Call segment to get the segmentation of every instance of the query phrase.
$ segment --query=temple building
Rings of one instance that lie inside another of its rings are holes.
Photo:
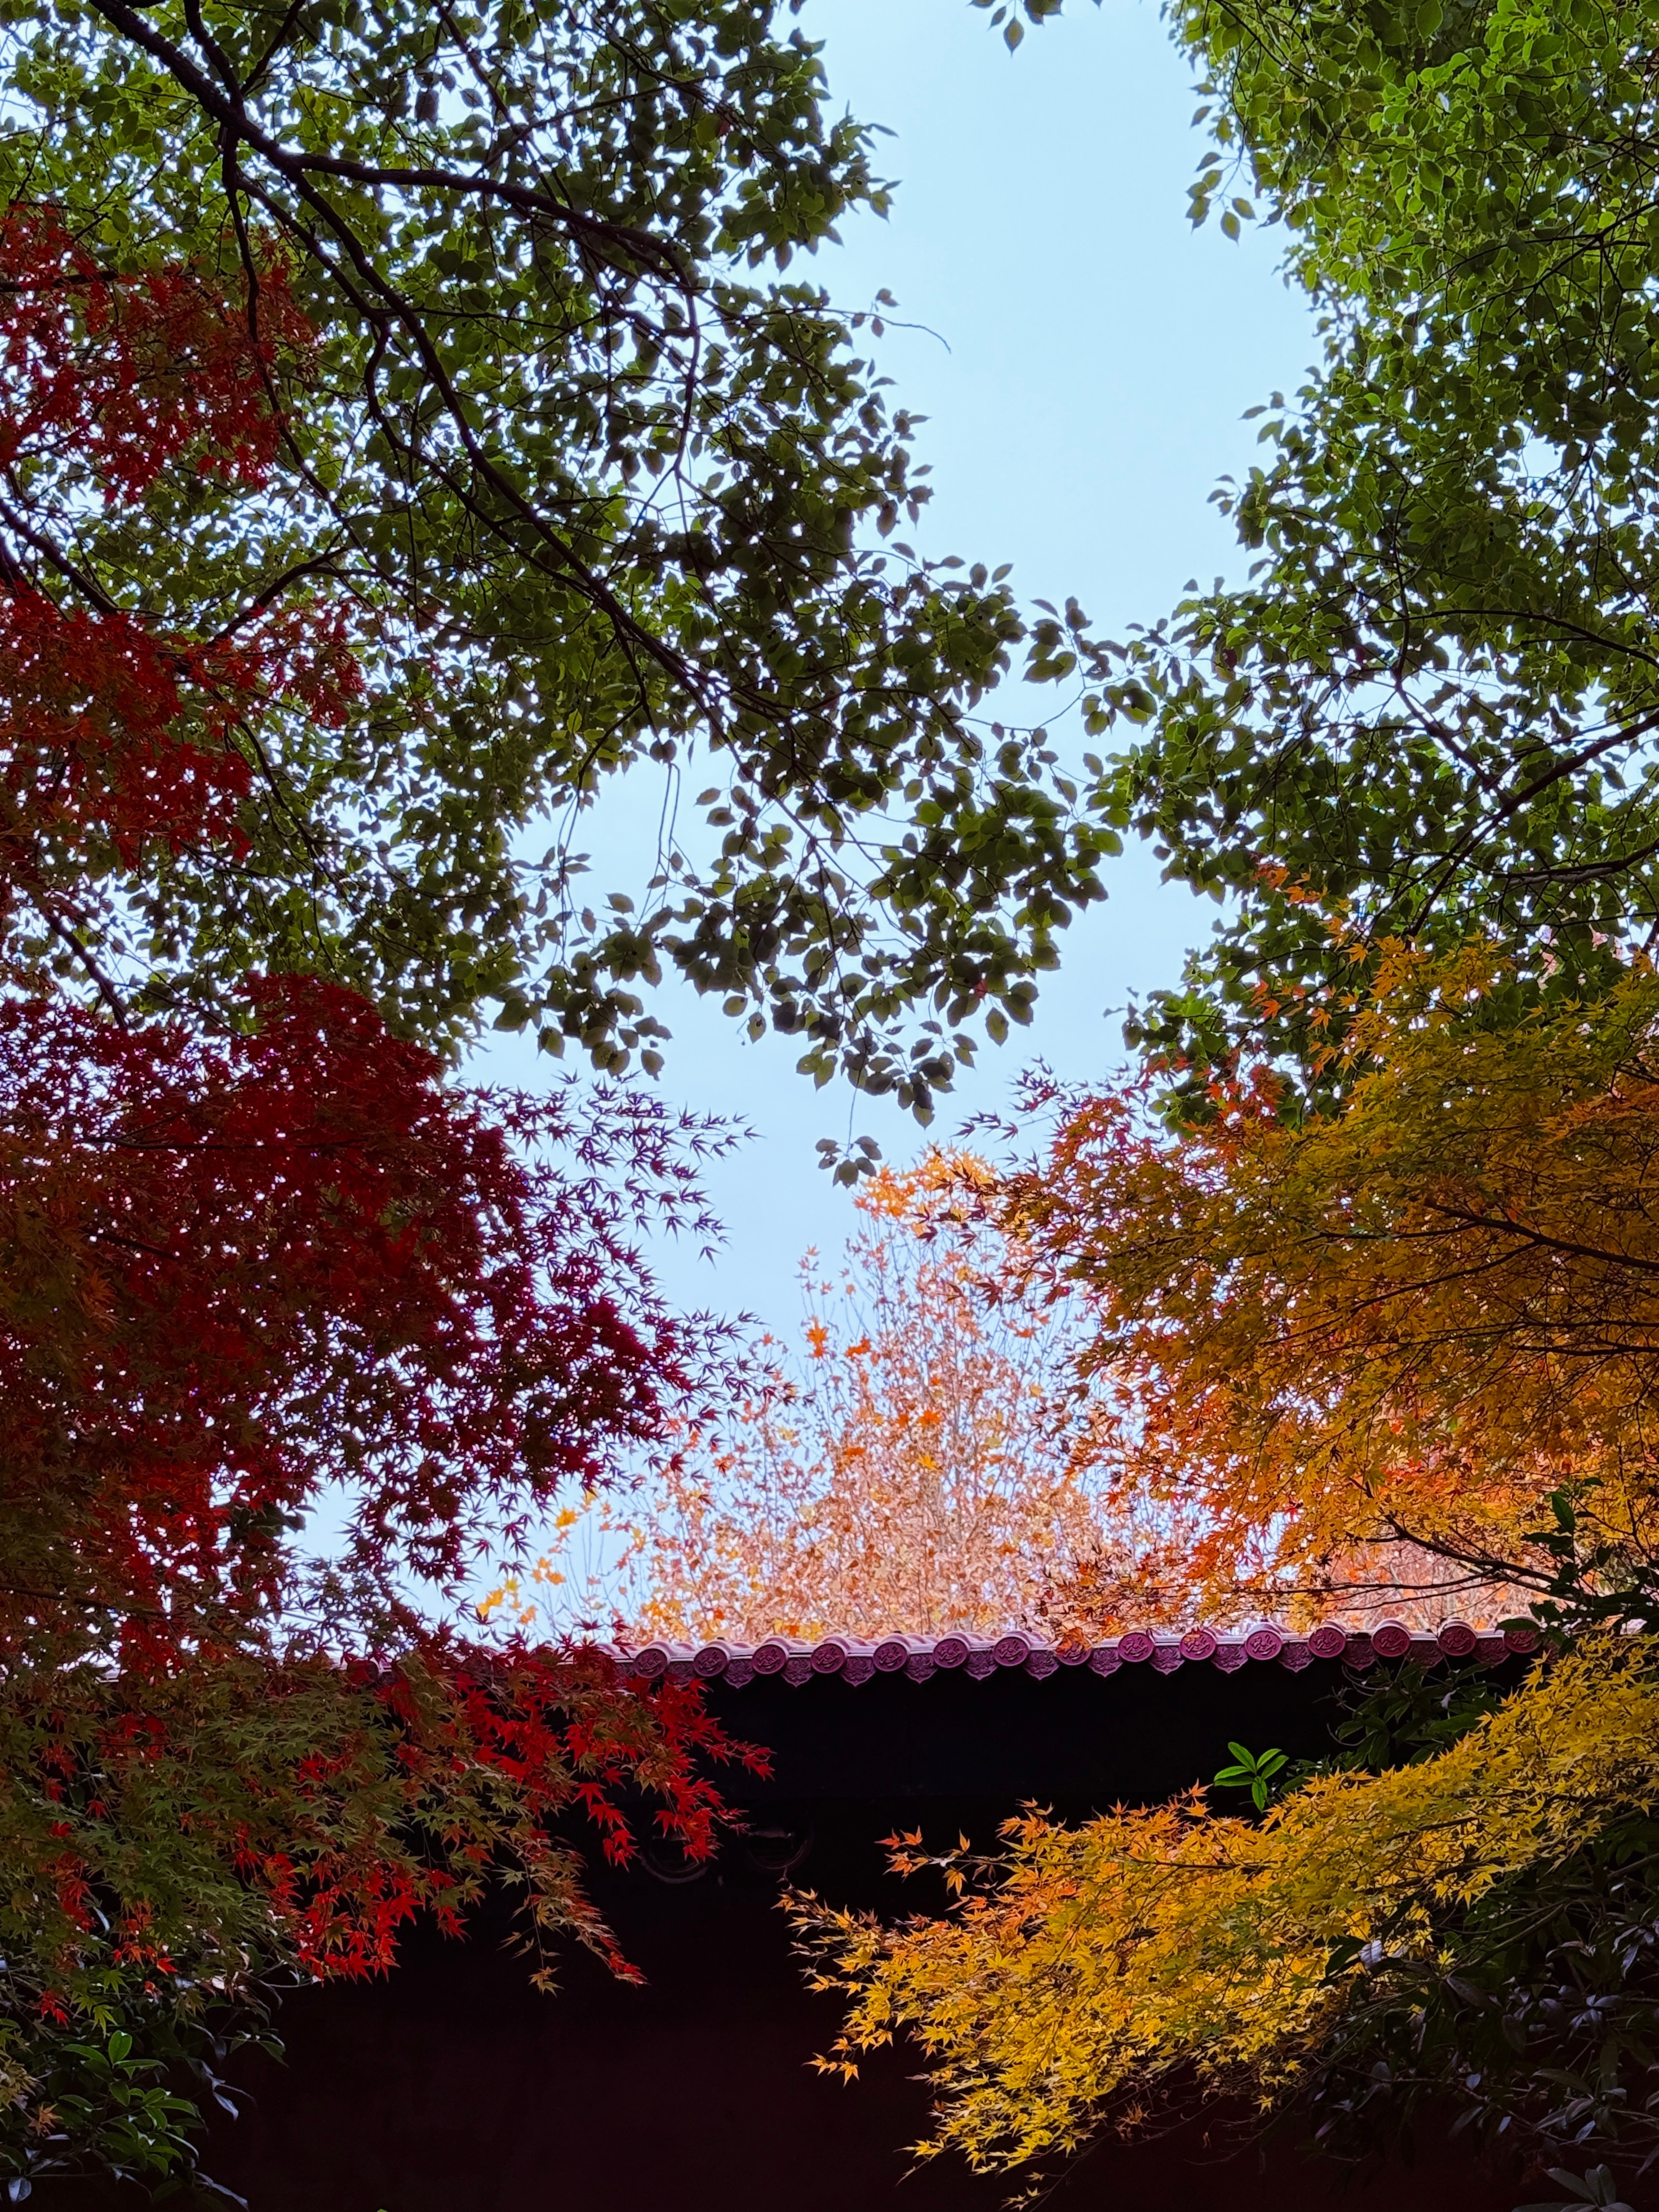
[[[917,2164],[911,2148],[927,2130],[927,2095],[915,2050],[880,2053],[850,2084],[813,2068],[837,2033],[837,2002],[807,1989],[779,1900],[789,1884],[892,1917],[940,1906],[942,1887],[890,1874],[881,1839],[900,1829],[990,1844],[1000,1823],[1030,1801],[1075,1819],[1117,1802],[1152,1802],[1213,1775],[1234,1738],[1310,1757],[1328,1752],[1340,1685],[1380,1658],[1516,1668],[1525,1637],[1482,1636],[1457,1623],[1431,1637],[1388,1624],[1364,1635],[1333,1626],[1296,1638],[1268,1626],[1236,1635],[1128,1636],[1086,1650],[1055,1650],[1022,1636],[686,1648],[658,1645],[617,1657],[632,1674],[699,1677],[726,1729],[770,1753],[769,1778],[726,1773],[721,1786],[748,1823],[706,1867],[653,1843],[628,1870],[596,1872],[592,1892],[645,1983],[624,1984],[585,1954],[564,1959],[556,1994],[534,1992],[507,1905],[482,1915],[464,1942],[420,1935],[387,1979],[298,1992],[282,2009],[287,2061],[246,2065],[246,2110],[215,2133],[210,2169],[258,2212],[994,2212],[1016,2191],[1019,2177],[975,2177],[952,2154]],[[1358,2175],[1308,2156],[1293,2127],[1264,2136],[1246,2115],[1209,2112],[1145,2141],[1106,2136],[1061,2172],[1045,2202],[1061,2212],[1301,2212],[1322,2206],[1438,2212],[1508,2212],[1524,2191],[1437,2140],[1424,2140],[1413,2166]],[[63,2186],[37,2191],[42,2212],[82,2212],[126,2199]]]

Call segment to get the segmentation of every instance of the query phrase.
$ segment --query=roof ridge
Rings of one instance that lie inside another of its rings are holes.
[[[1126,1664],[1150,1664],[1157,1673],[1171,1673],[1188,1663],[1210,1663],[1228,1673],[1250,1663],[1276,1662],[1297,1671],[1316,1661],[1339,1661],[1352,1669],[1409,1657],[1426,1665],[1468,1658],[1485,1665],[1537,1650],[1540,1638],[1533,1629],[1482,1627],[1451,1619],[1432,1631],[1413,1630],[1395,1620],[1382,1620],[1363,1631],[1330,1621],[1296,1633],[1270,1621],[1224,1632],[1200,1626],[1187,1629],[1133,1630],[1095,1643],[1054,1643],[1018,1629],[994,1637],[951,1630],[938,1636],[896,1633],[875,1641],[835,1635],[815,1640],[774,1635],[753,1644],[716,1639],[700,1644],[660,1638],[641,1645],[600,1644],[625,1675],[641,1679],[724,1680],[736,1687],[775,1674],[798,1687],[816,1675],[836,1676],[854,1686],[881,1673],[902,1672],[914,1681],[957,1668],[974,1680],[1013,1667],[1041,1680],[1065,1667],[1086,1666],[1097,1675],[1109,1676]]]

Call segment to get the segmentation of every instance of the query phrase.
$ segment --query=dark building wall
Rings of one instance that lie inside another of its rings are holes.
[[[836,1901],[899,1912],[936,1904],[937,1893],[888,1876],[878,1838],[901,1825],[948,1842],[963,1827],[981,1841],[1024,1799],[1074,1815],[1119,1801],[1150,1801],[1214,1771],[1230,1736],[1312,1753],[1328,1742],[1332,1674],[1257,1667],[1230,1678],[1197,1667],[1165,1678],[1140,1668],[1105,1680],[1078,1669],[1038,1682],[1012,1672],[986,1680],[761,1683],[714,1693],[728,1726],[771,1749],[774,1779],[732,1789],[751,1804],[755,1832],[698,1880],[678,1881],[673,1860],[595,1878],[597,1895],[647,1985],[619,1984],[588,1957],[570,1959],[556,1996],[533,1993],[506,1917],[487,1913],[464,1944],[416,1937],[398,1972],[380,1984],[297,1994],[282,2015],[289,2063],[248,2067],[249,2110],[215,2137],[213,2168],[259,2212],[579,2212],[659,2203],[685,2212],[841,2212],[891,2204],[895,2212],[990,2212],[1010,2194],[1006,2179],[975,2179],[953,2159],[916,2165],[905,2148],[927,2130],[915,2052],[884,2053],[851,2085],[816,2074],[810,2063],[835,2037],[836,2004],[805,1990],[779,1906],[778,1862],[803,1852],[790,1877]],[[1329,2204],[1436,2212],[1505,2212],[1528,2192],[1427,2145],[1419,2165],[1351,2183],[1285,2142],[1261,2146],[1212,2121],[1147,2144],[1104,2142],[1066,2175],[1049,2202],[1065,2212],[1159,2205],[1194,2212],[1294,2212]],[[42,2189],[41,2212],[90,2212],[91,2192]]]

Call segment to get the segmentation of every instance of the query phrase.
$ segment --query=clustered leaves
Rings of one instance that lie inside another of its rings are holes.
[[[538,1942],[572,1934],[625,1967],[583,1894],[571,1820],[585,1815],[613,1858],[635,1848],[626,1802],[656,1799],[659,1821],[696,1856],[711,1849],[717,1805],[701,1762],[730,1752],[692,1695],[623,1693],[606,1662],[566,1649],[468,1644],[438,1624],[482,1547],[506,1547],[562,1487],[599,1484],[654,1449],[714,1376],[714,1341],[665,1314],[632,1251],[633,1229],[652,1212],[700,1221],[690,1160],[705,1139],[638,1097],[469,1098],[353,994],[306,978],[250,982],[246,1031],[206,1037],[176,1019],[119,1028],[100,1011],[20,991],[0,1004],[0,2168],[15,2179],[91,2165],[158,2180],[192,2166],[191,2106],[175,2084],[254,2027],[272,1983],[384,1971],[415,1916],[455,1931],[487,1881],[516,1883]],[[295,1540],[327,1499],[338,1530],[331,1560],[307,1565]]]
[[[162,1673],[52,1665],[52,1654],[9,1653],[0,1711],[0,1856],[8,1872],[0,1922],[9,1955],[0,1989],[0,2163],[15,2199],[30,2193],[30,2177],[94,2170],[155,2184],[195,2173],[200,2106],[212,2097],[234,2112],[225,2061],[241,2043],[263,2037],[274,1997],[292,1983],[385,1972],[417,1915],[456,1935],[488,1883],[519,1892],[535,1979],[550,1984],[555,1942],[578,1940],[625,1974],[633,1972],[586,1898],[573,1817],[596,1819],[606,1854],[624,1861],[635,1848],[623,1802],[655,1799],[657,1824],[696,1857],[712,1849],[718,1803],[699,1767],[729,1750],[692,1692],[621,1696],[605,1662],[557,1651],[471,1652],[441,1638],[405,1638],[396,1659],[380,1666],[298,1650],[277,1660],[244,1650],[190,1656]]]
[[[860,125],[831,118],[815,48],[763,5],[374,7],[9,7],[1,41],[0,201],[61,274],[44,297],[38,271],[12,299],[15,368],[50,416],[0,518],[19,570],[40,591],[181,641],[242,639],[295,605],[330,606],[358,647],[362,680],[323,712],[267,684],[262,716],[234,739],[246,763],[233,866],[216,841],[178,840],[143,868],[118,851],[72,925],[88,954],[152,1001],[224,1004],[248,967],[323,973],[372,996],[395,1028],[448,1048],[491,1018],[617,1072],[636,1054],[658,1067],[663,1028],[643,994],[671,966],[750,1024],[796,1036],[815,1077],[837,1070],[926,1114],[988,1018],[1024,1020],[1069,912],[1103,893],[1095,863],[1116,836],[1077,816],[1042,735],[989,739],[971,715],[1025,635],[1005,582],[881,545],[927,495],[908,454],[909,423],[823,289],[789,270],[850,211],[887,207]],[[171,395],[220,373],[211,349],[160,349],[193,302],[225,337],[227,388],[258,434],[198,441],[196,465],[137,479],[107,458],[138,434],[82,382],[76,404],[106,425],[89,446],[69,437],[47,368],[130,329],[139,403],[192,434]],[[626,776],[625,817],[659,825],[629,892],[585,899],[585,817]]]
[[[1173,0],[1212,129],[1191,204],[1235,236],[1261,202],[1322,312],[1323,363],[1264,424],[1264,465],[1222,495],[1256,567],[1119,645],[1092,641],[1075,601],[1025,630],[1000,572],[923,564],[892,535],[927,495],[872,362],[793,258],[884,198],[859,125],[828,120],[815,50],[762,4],[442,8],[9,1],[0,33],[0,792],[7,997],[0,1027],[5,1549],[0,1612],[0,1848],[6,1855],[3,2151],[15,2181],[84,2160],[155,2178],[190,2166],[183,2078],[210,2089],[270,1976],[374,1971],[416,1911],[449,1924],[490,1875],[522,1883],[535,1925],[598,1943],[560,1824],[581,1808],[625,1851],[617,1792],[642,1784],[694,1853],[715,1811],[690,1758],[725,1749],[684,1694],[643,1704],[568,1654],[484,1653],[430,1627],[408,1583],[453,1595],[476,1548],[653,1437],[694,1438],[652,1544],[676,1581],[653,1618],[735,1632],[896,1602],[1115,1616],[1146,1563],[1085,1553],[1084,1523],[1153,1530],[1161,1607],[1529,1601],[1565,1645],[1505,1699],[1389,1684],[1327,1772],[1233,1747],[1255,1820],[1187,1801],[1066,1828],[1028,1813],[950,1917],[890,1929],[802,1903],[823,1978],[853,2001],[842,2062],[908,2026],[933,2064],[943,2133],[981,2166],[1042,2158],[1187,2081],[1311,2106],[1324,2141],[1356,2155],[1450,2094],[1468,2124],[1553,2159],[1657,2159],[1654,1664],[1653,1423],[1658,774],[1654,676],[1659,44],[1639,0]],[[556,1105],[466,1101],[430,1058],[496,1017],[611,1069],[661,1064],[646,990],[670,963],[739,1018],[926,1115],[980,1034],[1005,1035],[1128,823],[1158,838],[1171,875],[1234,902],[1212,950],[1132,1027],[1152,1056],[1142,1084],[1068,1101],[1048,1158],[920,1209],[932,1250],[872,1240],[878,1328],[813,1342],[832,1369],[812,1439],[770,1389],[713,1443],[696,1340],[661,1313],[626,1248],[641,1186],[689,1207],[668,1122],[612,1097],[586,1135]],[[615,777],[645,771],[660,817],[647,901],[582,904],[580,825]],[[972,719],[1022,644],[1034,681],[1083,682],[1090,734],[1123,740],[1078,793],[1046,738]],[[1024,1397],[1046,1298],[1087,1325],[1071,1420]],[[340,1557],[301,1573],[291,1525],[331,1485],[346,1494]],[[1617,2202],[1607,2162],[1549,2168],[1578,2202]],[[962,1254],[1000,1237],[999,1304]]]
[[[1196,2081],[1259,2109],[1299,2108],[1328,2149],[1363,2158],[1450,2106],[1463,2129],[1550,2156],[1659,2160],[1658,1833],[1648,1750],[1656,1606],[1652,1176],[1659,986],[1641,958],[1600,999],[1559,1008],[1536,1001],[1488,945],[1441,958],[1397,944],[1382,950],[1375,986],[1331,1011],[1341,1104],[1313,1111],[1268,1067],[1212,1080],[1203,1119],[1172,1128],[1151,1110],[1146,1085],[1062,1101],[1055,1143],[1037,1163],[956,1184],[1006,1239],[1015,1294],[1081,1300],[1079,1375],[1091,1399],[1079,1450],[1104,1503],[1139,1498],[1188,1517],[1183,1571],[1194,1611],[1307,1618],[1330,1609],[1498,1615],[1525,1605],[1551,1632],[1554,1651],[1509,1696],[1385,1681],[1338,1732],[1348,1747],[1313,1773],[1237,1742],[1215,1784],[1249,1790],[1260,1824],[1212,1812],[1206,1795],[1071,1828],[1030,1812],[954,1915],[890,1928],[806,1902],[801,1911],[827,1982],[852,1997],[843,2060],[907,2027],[920,2039],[940,2103],[938,2137],[988,2167],[1073,2151],[1102,2124],[1138,2125]]]
[[[90,987],[118,1014],[123,1002],[104,957],[111,911],[99,885],[112,875],[141,882],[158,860],[201,852],[234,866],[252,850],[244,814],[268,760],[264,737],[284,713],[339,730],[365,691],[343,607],[299,599],[255,606],[206,638],[168,628],[115,597],[65,549],[93,515],[124,515],[179,477],[252,491],[267,481],[278,442],[275,379],[307,351],[311,331],[293,304],[282,262],[255,254],[246,287],[257,319],[191,263],[159,264],[123,283],[101,269],[52,209],[15,201],[0,222],[0,460],[7,495],[0,502],[0,908],[11,953]]]
[[[1442,962],[1397,945],[1382,951],[1375,992],[1341,1011],[1343,1108],[1329,1115],[1287,1110],[1286,1086],[1271,1068],[1213,1083],[1200,1125],[1173,1133],[1161,1125],[1140,1089],[1065,1100],[1050,1153],[1005,1180],[992,1204],[1036,1280],[1086,1294],[1095,1331],[1079,1364],[1096,1382],[1089,1449],[1125,1488],[1191,1504],[1205,1533],[1190,1555],[1194,1598],[1227,1609],[1239,1595],[1316,1608],[1357,1582],[1385,1580],[1390,1547],[1409,1543],[1455,1567],[1471,1586],[1546,1587],[1552,1560],[1520,1542],[1563,1483],[1594,1486],[1595,1513],[1632,1571],[1650,1556],[1656,1498],[1651,1227],[1646,1198],[1659,1123],[1653,1054],[1659,1006],[1652,969],[1639,962],[1599,1002],[1530,1011],[1509,965],[1480,945]]]
[[[847,2027],[830,2061],[849,2069],[904,2025],[921,2042],[937,2094],[938,2129],[922,2154],[954,2146],[983,2170],[1074,2150],[1109,2112],[1129,2125],[1194,2072],[1206,2089],[1273,2100],[1335,2075],[1346,2092],[1377,2057],[1376,2014],[1408,2041],[1425,2005],[1450,2007],[1509,2027],[1509,2065],[1467,2086],[1488,2114],[1576,2143],[1587,2111],[1548,2079],[1550,2063],[1573,2058],[1592,2077],[1612,2032],[1615,2080],[1638,2079],[1659,2019],[1651,1979],[1596,1985],[1593,1961],[1569,1940],[1553,1960],[1556,1984],[1516,1982],[1515,1953],[1558,1925],[1609,1871],[1644,1897],[1643,1926],[1626,1925],[1621,1964],[1646,1965],[1652,1911],[1655,1681],[1650,1655],[1607,1634],[1586,1641],[1433,1756],[1369,1773],[1330,1773],[1306,1780],[1254,1822],[1213,1814],[1201,1795],[1066,1828],[1034,1812],[1006,1825],[1004,1851],[989,1864],[953,1864],[964,1900],[954,1917],[890,1927],[802,1898],[797,1920],[820,1966],[819,1982],[851,1996]],[[1647,2151],[1659,2127],[1655,2108],[1621,2096],[1604,2073],[1601,2118]],[[1419,2034],[1413,2051],[1419,2093],[1447,2086]],[[1473,1952],[1489,1985],[1470,1980],[1463,1954]],[[1507,1962],[1489,1939],[1497,1927],[1511,1938]],[[1393,2085],[1386,2062],[1372,2091]]]
[[[1163,1586],[1191,1537],[1175,1514],[1109,1514],[1072,1453],[1071,1370],[1081,1341],[1066,1309],[1038,1297],[987,1299],[988,1281],[1010,1287],[1005,1240],[956,1204],[957,1183],[985,1173],[973,1160],[935,1154],[906,1176],[882,1170],[863,1185],[857,1203],[864,1218],[837,1279],[823,1274],[814,1255],[803,1261],[803,1351],[750,1377],[738,1405],[695,1429],[644,1496],[598,1499],[587,1515],[568,1512],[555,1549],[489,1602],[531,1620],[622,1629],[630,1641],[844,1635],[878,1639],[893,1631],[1064,1633],[1074,1617],[1071,1595],[1086,1577],[1097,1616],[1109,1586],[1125,1626],[1164,1617],[1187,1595],[1184,1573]]]
[[[0,1006],[0,1242],[5,1249],[0,1501],[18,1636],[52,1635],[94,1615],[109,1621],[111,1646],[162,1665],[180,1649],[212,1648],[269,1613],[290,1571],[286,1535],[325,1489],[341,1499],[346,1562],[381,1582],[403,1571],[442,1586],[457,1581],[484,1534],[512,1545],[514,1524],[568,1484],[592,1487],[650,1445],[706,1371],[708,1346],[670,1322],[630,1255],[627,1231],[659,1191],[696,1216],[664,1117],[635,1101],[473,1100],[443,1087],[433,1056],[393,1039],[360,999],[307,978],[251,984],[252,1032],[204,1041],[174,1022],[128,1030],[64,1002],[19,997]],[[575,1166],[532,1165],[522,1147],[550,1144]]]
[[[1650,8],[1551,0],[1171,0],[1166,19],[1198,70],[1211,137],[1193,190],[1195,220],[1224,204],[1232,227],[1261,208],[1285,233],[1285,268],[1320,307],[1324,359],[1299,390],[1261,406],[1262,464],[1216,495],[1255,560],[1245,584],[1190,595],[1167,620],[1085,653],[1091,726],[1122,741],[1098,766],[1093,799],[1156,839],[1172,877],[1236,902],[1182,990],[1157,996],[1135,1024],[1140,1041],[1201,1071],[1260,1038],[1298,1058],[1313,1044],[1293,983],[1320,988],[1337,971],[1323,916],[1341,907],[1370,935],[1407,934],[1443,951],[1473,933],[1518,946],[1553,938],[1565,975],[1610,981],[1616,942],[1645,940],[1659,918],[1659,769],[1655,769],[1656,379],[1659,51]]]

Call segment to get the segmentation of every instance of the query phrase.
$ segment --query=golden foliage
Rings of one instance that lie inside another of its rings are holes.
[[[1444,1612],[1474,1587],[1494,1612],[1549,1589],[1578,1615],[1653,1619],[1659,1466],[1659,975],[1638,961],[1595,1006],[1522,998],[1511,973],[1484,946],[1438,960],[1386,946],[1370,997],[1345,1009],[1341,1105],[1304,1117],[1272,1070],[1216,1085],[1200,1127],[1162,1123],[1150,1088],[1066,1098],[1047,1157],[1016,1174],[960,1173],[929,1204],[1003,1238],[1006,1295],[1067,1297],[1085,1385],[1072,1464],[1092,1483],[1105,1526],[1126,1511],[1170,1516],[1195,1610],[1363,1611],[1405,1599]],[[1562,2142],[1615,2139],[1643,2067],[1659,1779],[1659,1656],[1612,1629],[1588,1633],[1490,1712],[1468,1698],[1415,1759],[1304,1778],[1258,1821],[1212,1814],[1203,1794],[1067,1828],[1030,1811],[988,1866],[946,1855],[956,1910],[892,1928],[799,1899],[799,1922],[822,1981],[851,1999],[837,2066],[908,2030],[921,2042],[937,2095],[934,2150],[954,2145],[982,2168],[1072,2150],[1109,2115],[1127,2124],[1189,2081],[1273,2105],[1299,2092],[1340,2098],[1356,2053],[1401,2051],[1413,2077]],[[1563,1977],[1562,2029],[1508,2017],[1520,1973],[1534,2000]],[[1048,1602],[1089,1610],[1087,1562]],[[1551,2053],[1577,2035],[1589,2051],[1584,2083]],[[1484,2038],[1502,2087],[1465,2055]],[[921,1865],[921,1838],[905,1838],[900,1864]]]
[[[1639,963],[1601,1004],[1515,1014],[1510,978],[1485,947],[1440,962],[1395,945],[1382,957],[1374,997],[1355,1010],[1343,1051],[1352,1081],[1341,1112],[1298,1121],[1268,1071],[1216,1090],[1207,1125],[1174,1134],[1157,1124],[1140,1091],[1071,1099],[1048,1157],[976,1200],[1024,1250],[1035,1283],[1085,1292],[1097,1325],[1082,1361],[1097,1391],[1086,1456],[1125,1494],[1186,1511],[1204,1528],[1190,1560],[1195,1597],[1224,1613],[1248,1593],[1305,1613],[1341,1596],[1385,1599],[1416,1579],[1393,1547],[1407,1542],[1442,1562],[1430,1582],[1502,1584],[1557,1486],[1595,1480],[1597,1521],[1616,1543],[1645,1555],[1659,1472],[1659,979]]]
[[[1533,1676],[1521,1692],[1437,1758],[1376,1774],[1322,1775],[1292,1792],[1259,1824],[1207,1814],[1200,1794],[1151,1811],[1119,1811],[1072,1829],[1031,1813],[1007,1825],[1004,1860],[987,1887],[969,1889],[956,1916],[896,1928],[798,1899],[797,1920],[819,1964],[816,1985],[851,1994],[848,2024],[828,2064],[854,2071],[858,2057],[909,2028],[928,2056],[939,2129],[924,2155],[953,2145],[981,2170],[1076,2148],[1114,2099],[1133,2102],[1182,2073],[1271,2102],[1289,2089],[1380,1954],[1434,1954],[1438,1908],[1469,1904],[1521,1870],[1565,1859],[1610,1819],[1650,1806],[1659,1791],[1659,1669],[1641,1645],[1603,1633]]]

